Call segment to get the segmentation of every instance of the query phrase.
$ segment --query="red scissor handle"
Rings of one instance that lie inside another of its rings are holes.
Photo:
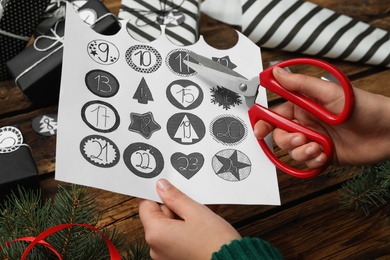
[[[290,175],[300,178],[308,178],[313,177],[325,170],[333,156],[334,147],[332,141],[328,137],[296,123],[264,107],[258,104],[254,104],[248,111],[249,117],[253,129],[257,121],[263,120],[277,127],[285,130],[289,132],[298,132],[302,133],[310,140],[318,143],[322,146],[327,157],[328,161],[323,167],[314,169],[302,170],[297,169],[290,166],[284,163],[274,155],[263,139],[258,139],[258,142],[266,155],[277,168]]]
[[[352,86],[347,77],[338,69],[332,65],[324,61],[310,58],[297,58],[283,61],[275,65],[282,68],[294,65],[312,65],[324,69],[333,75],[339,82],[343,88],[345,99],[343,110],[338,114],[333,114],[309,98],[297,92],[291,92],[282,87],[272,74],[273,66],[266,69],[259,74],[261,86],[266,88],[293,103],[299,106],[328,124],[336,125],[345,121],[350,115],[354,107],[354,94]]]

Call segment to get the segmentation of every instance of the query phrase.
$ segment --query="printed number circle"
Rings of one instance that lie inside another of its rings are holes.
[[[248,157],[242,152],[237,150],[231,149],[226,149],[228,150],[223,150],[217,153],[212,159],[212,167],[216,175],[225,180],[234,182],[241,181],[247,178],[251,171],[251,163]]]
[[[193,59],[189,56],[189,50],[185,49],[176,49],[174,50],[173,50],[167,55],[166,60],[166,64],[169,69],[175,74],[180,76],[187,77],[196,74],[196,71],[194,70],[184,63],[185,59],[187,61],[195,62],[193,63],[199,63]]]
[[[197,107],[202,103],[203,99],[203,92],[201,88],[195,83],[191,81],[187,80],[176,80],[168,86],[166,91],[166,95],[169,101],[176,107],[180,109],[188,110],[193,109]]]
[[[115,63],[119,58],[119,51],[115,45],[107,41],[103,40],[92,40],[87,46],[87,50],[90,57],[96,62],[100,64],[107,65],[109,65]]]
[[[103,136],[95,135],[91,135],[86,137],[81,141],[80,146],[80,151],[83,156],[87,161],[96,166],[106,168],[115,166],[118,162],[120,157],[120,153],[118,148],[114,142],[107,138]]]
[[[119,83],[117,79],[111,74],[105,71],[101,70],[92,70],[86,74],[85,81],[86,84],[89,90],[94,94],[100,97],[111,97],[115,95],[118,91],[119,89]]]
[[[216,141],[228,145],[235,145],[239,143],[244,140],[247,135],[248,130],[244,122],[240,118],[230,115],[222,115],[217,117],[211,122],[210,126],[210,130],[211,134]]]
[[[194,144],[202,140],[205,135],[205,127],[203,122],[200,118],[195,115],[188,113],[179,113],[170,117],[167,123],[167,128],[168,134],[170,138],[180,144],[187,145]]]
[[[125,164],[131,172],[140,177],[145,178],[153,178],[159,175],[162,171],[164,167],[164,160],[162,155],[160,151],[154,147],[148,144],[144,143],[133,143],[128,146],[125,150],[123,156]]]
[[[138,72],[145,73],[151,73],[157,71],[162,64],[162,58],[160,54],[157,50],[150,46],[144,45],[136,45],[129,48],[126,52],[126,61],[131,68]]]
[[[102,101],[94,100],[96,101],[91,101],[86,103],[82,108],[81,115],[84,122],[92,129],[98,132],[105,133],[111,132],[115,130],[119,127],[120,122],[120,118],[118,113],[114,107],[110,104]]]
[[[11,126],[8,126],[0,128],[0,154],[3,153],[9,153],[14,151],[18,149],[23,142],[23,137],[21,132],[18,128]]]
[[[45,136],[52,136],[56,134],[57,132],[58,125],[57,120],[57,115],[55,114],[48,114],[46,115],[42,115],[35,117],[32,121],[32,127],[37,133],[42,135]]]

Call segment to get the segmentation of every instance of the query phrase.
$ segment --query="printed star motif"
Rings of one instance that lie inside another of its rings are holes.
[[[131,113],[130,116],[131,123],[128,129],[130,131],[132,131],[140,134],[147,139],[149,139],[153,133],[153,132],[157,131],[161,129],[161,126],[155,121],[152,112],[148,112],[143,114]]]
[[[158,22],[161,24],[169,26],[177,26],[184,22],[184,15],[180,12],[176,12],[170,11],[164,16],[159,16],[158,18]]]
[[[238,158],[237,154],[237,150],[235,150],[232,155],[228,158],[217,155],[216,156],[217,158],[223,165],[216,174],[218,174],[217,175],[222,173],[229,172],[238,180],[240,180],[240,169],[245,168],[251,166],[250,164],[244,163],[239,161]]]
[[[212,57],[212,60],[221,64],[222,65],[223,65],[231,69],[233,69],[237,67],[230,59],[229,56],[225,56],[220,58],[214,57]]]

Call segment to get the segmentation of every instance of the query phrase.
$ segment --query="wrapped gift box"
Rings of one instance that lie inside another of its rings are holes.
[[[7,63],[8,68],[16,83],[27,97],[34,103],[43,106],[57,104],[59,99],[59,93],[61,77],[64,30],[64,20],[59,20],[54,25],[49,32],[36,38],[34,44],[26,49]],[[79,9],[82,16],[87,14],[84,12],[94,13],[96,19],[86,21],[92,28],[100,33],[112,34],[117,32],[120,28],[119,22],[99,0],[90,0],[84,5]]]
[[[78,9],[79,14],[82,18],[85,17],[84,21],[90,24],[91,28],[97,32],[106,35],[112,35],[116,33],[120,30],[120,24],[116,16],[112,15],[105,5],[101,1],[97,0],[90,0]]]
[[[129,33],[133,38],[142,42],[149,42],[158,38],[161,34],[161,25],[165,25],[165,33],[170,40],[175,44],[180,46],[193,44],[199,39],[199,24],[200,0],[170,0],[166,1],[158,0],[122,0],[122,4],[118,16],[120,19],[128,21],[127,25],[127,29]]]
[[[208,15],[224,22],[240,25],[244,34],[258,45],[267,48],[272,48],[311,55],[382,66],[390,67],[390,34],[386,31],[363,22],[322,7],[308,1],[298,0],[234,0],[228,5],[224,4],[225,0],[208,0],[203,2],[202,10]]]
[[[35,29],[34,34],[35,38],[41,35],[43,35],[49,32],[49,31],[54,25],[57,21],[65,18],[65,7],[67,2],[72,3],[72,4],[76,10],[77,10],[87,2],[87,0],[51,0],[40,23],[39,23]]]
[[[60,20],[55,25],[53,29],[47,34],[36,39],[33,45],[29,47],[7,63],[10,72],[15,79],[15,81],[26,96],[34,103],[42,105],[49,105],[58,102],[61,75],[63,50],[64,20]]]
[[[50,1],[51,0],[2,0],[0,3],[0,48],[1,52],[0,61],[0,81],[11,79],[11,75],[7,72],[6,62],[14,57],[24,49],[32,34],[35,28],[40,21]]]
[[[0,174],[0,203],[9,195],[13,192],[17,192],[17,187],[20,186],[24,187],[24,189],[35,189],[39,188],[38,175],[38,171],[29,146],[25,144],[21,144],[13,149],[3,150],[5,149],[0,149],[0,163],[1,167]],[[7,126],[0,129],[1,130],[7,130]],[[9,129],[15,129],[14,127]]]

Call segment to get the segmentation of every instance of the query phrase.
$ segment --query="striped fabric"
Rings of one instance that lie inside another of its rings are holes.
[[[198,32],[199,22],[199,0],[171,0],[167,1],[159,0],[122,0],[122,4],[118,16],[121,20],[128,20],[127,29],[130,35],[135,39],[142,42],[149,42],[158,38],[161,34],[161,26],[157,21],[158,15],[164,13],[162,12],[177,11],[184,15],[184,21],[176,26],[167,26],[165,32],[168,38],[175,44],[180,46],[193,44],[198,40],[199,36]]]
[[[241,24],[243,33],[247,36],[261,47],[281,49],[287,51],[357,62],[390,67],[390,35],[388,31],[373,27],[368,24],[344,15],[339,14],[329,9],[321,7],[310,2],[299,0],[241,0],[242,10]],[[206,0],[216,6],[214,11],[201,9],[206,12],[216,12],[219,0]]]

